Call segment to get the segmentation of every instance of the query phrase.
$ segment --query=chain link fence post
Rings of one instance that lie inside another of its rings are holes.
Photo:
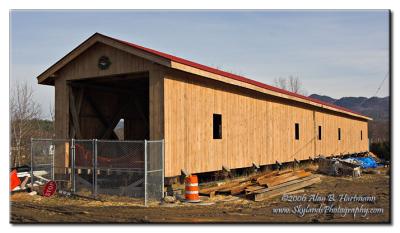
[[[162,194],[162,198],[164,198],[164,181],[165,177],[164,168],[165,164],[164,166],[164,146],[165,140],[163,139],[161,143],[162,143],[161,158],[161,165],[162,169],[161,170],[162,176],[161,176],[162,178],[161,183],[162,181],[161,190]]]
[[[97,148],[98,140],[96,139],[94,139],[94,145],[93,143],[94,148],[93,159],[93,195],[95,199],[97,196],[97,160],[98,156]]]
[[[75,193],[76,191],[76,187],[75,170],[75,139],[71,139],[71,175],[72,189],[72,193]]]
[[[55,158],[54,160],[55,155],[55,151],[53,154],[52,152],[51,158],[52,162],[51,160],[51,180],[53,180],[54,182],[55,178],[55,160],[54,162]],[[52,146],[55,148],[55,147],[54,143]]]
[[[33,186],[34,182],[33,171],[34,167],[33,166],[33,141],[34,141],[32,137],[31,139],[31,159],[30,157],[31,163],[30,175],[31,179],[31,189],[33,192]]]
[[[147,157],[147,140],[144,140],[144,198],[145,206],[147,206],[147,177],[148,179],[147,174],[148,176],[147,171],[148,162]]]

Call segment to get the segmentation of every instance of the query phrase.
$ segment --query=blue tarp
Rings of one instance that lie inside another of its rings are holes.
[[[376,161],[371,157],[352,157],[345,160],[355,161],[359,164],[361,168],[376,168],[378,165]]]

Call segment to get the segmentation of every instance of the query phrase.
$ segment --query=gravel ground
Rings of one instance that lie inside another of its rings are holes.
[[[142,207],[137,200],[128,198],[115,198],[104,201],[58,196],[47,198],[39,196],[31,196],[26,193],[17,193],[10,196],[11,209],[10,218],[10,223],[212,223],[216,222],[223,223],[255,222],[260,223],[331,223],[340,222],[363,223],[390,223],[390,181],[388,168],[381,168],[378,173],[364,174],[358,178],[321,176],[321,182],[305,189],[303,193],[298,193],[290,197],[278,197],[260,202],[254,202],[241,197],[224,196],[218,195],[213,199],[203,198],[201,204],[192,204],[181,202],[170,204],[151,203],[149,207]],[[316,212],[302,214],[299,210],[306,206],[317,208],[321,206],[331,206],[335,208],[357,208],[377,212],[365,214],[361,213],[354,214],[350,213],[345,214]],[[346,195],[350,198],[352,195],[369,196],[369,200],[355,201],[339,201],[340,195]],[[320,200],[321,197],[332,197],[333,193],[336,201]],[[273,213],[284,208],[290,212]]]

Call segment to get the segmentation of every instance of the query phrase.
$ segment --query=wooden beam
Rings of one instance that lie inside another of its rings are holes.
[[[75,100],[74,96],[73,89],[70,85],[69,87],[69,105],[70,113],[72,118],[74,129],[74,133],[77,135],[72,135],[70,136],[80,138],[82,137],[80,129],[78,113],[77,115],[77,109],[75,104]]]
[[[77,108],[76,110],[78,118],[78,122],[80,119],[80,115],[82,103],[83,102],[84,88],[79,88],[79,92],[77,100],[76,108]],[[71,138],[75,138],[76,134],[75,129],[75,127],[72,127],[71,129],[70,136]],[[73,125],[72,119],[70,119],[72,123]]]
[[[108,120],[107,120],[102,113],[97,107],[95,103],[89,94],[88,96],[87,94],[86,99],[92,108],[95,112],[98,118],[105,128],[107,128],[109,124]],[[114,139],[118,139],[117,135],[112,130],[111,135]]]
[[[259,168],[261,167],[254,162],[253,163],[253,167],[257,169],[261,169]]]
[[[230,168],[224,165],[222,165],[222,170],[226,172],[230,172],[231,171]]]
[[[100,138],[104,139],[108,138],[113,131],[115,127],[118,123],[121,118],[121,116],[125,110],[129,107],[130,103],[131,103],[132,97],[130,97],[123,105],[114,115],[112,120],[111,121],[108,126],[109,127],[105,129],[102,134],[103,136]]]
[[[83,88],[81,88],[80,87],[78,96],[77,101],[77,106],[76,104],[77,110],[77,114],[79,118],[82,107],[84,94],[85,89]]]
[[[139,101],[135,98],[134,101],[135,106],[145,125],[147,127],[149,126],[149,122],[148,122],[149,120],[144,113],[143,108],[143,107]]]
[[[154,65],[149,72],[149,119],[149,134],[150,140],[157,140],[164,139],[164,74],[165,70],[160,66]]]
[[[190,173],[183,169],[181,169],[181,176],[184,176],[185,177],[190,175]]]
[[[72,82],[71,85],[75,87],[84,88],[94,89],[105,92],[113,92],[126,94],[130,94],[134,93],[135,90],[129,89],[120,88],[110,87],[104,85],[100,85],[78,82]]]

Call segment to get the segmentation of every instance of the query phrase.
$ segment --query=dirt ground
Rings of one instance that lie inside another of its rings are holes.
[[[15,193],[10,198],[11,208],[10,223],[216,223],[237,223],[241,222],[256,223],[327,223],[344,222],[367,223],[390,223],[390,180],[387,168],[379,169],[379,174],[364,174],[358,178],[321,176],[321,182],[305,189],[303,193],[293,194],[292,199],[280,196],[261,202],[256,202],[248,200],[243,197],[225,196],[218,195],[212,199],[203,197],[202,202],[198,204],[179,202],[170,204],[164,203],[151,203],[149,207],[144,207],[129,198],[115,198],[111,200],[104,201],[58,196],[47,198],[39,196],[31,196],[26,193]],[[361,213],[354,214],[350,213],[345,214],[335,213],[313,212],[303,214],[294,211],[306,206],[317,207],[324,205],[332,206],[338,208],[356,208],[378,212],[365,214]],[[339,197],[343,194],[367,195],[377,199],[365,201],[340,201]],[[320,197],[326,197],[330,194],[335,194],[335,201],[321,200],[316,200],[316,194]],[[288,207],[290,212],[276,213],[276,208]]]

